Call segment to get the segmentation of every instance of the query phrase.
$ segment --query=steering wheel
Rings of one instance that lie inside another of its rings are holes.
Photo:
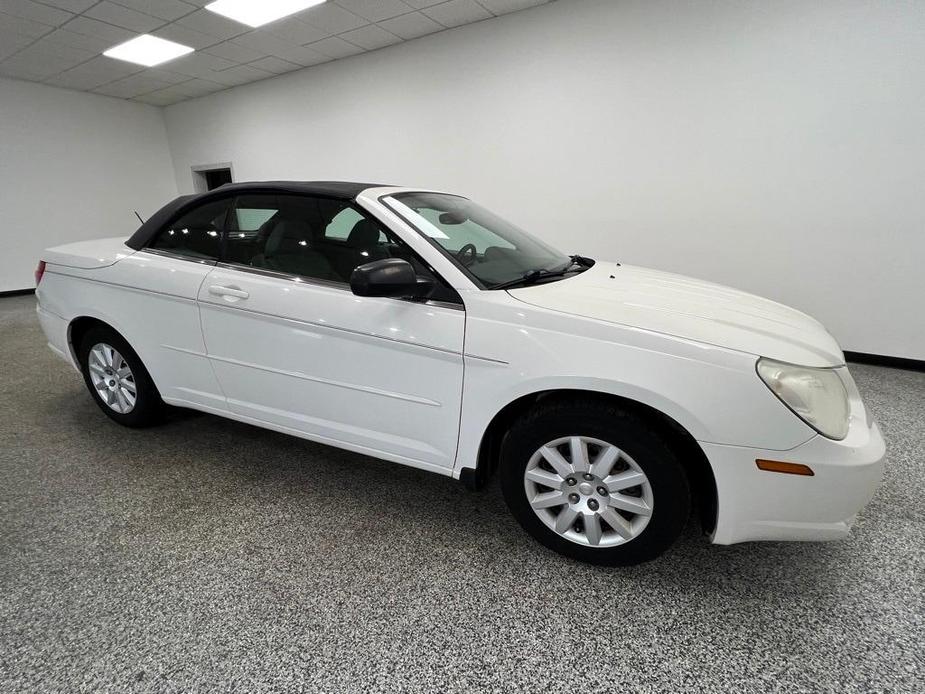
[[[468,267],[470,265],[475,262],[477,255],[477,247],[472,243],[467,243],[458,250],[455,255],[459,262]]]

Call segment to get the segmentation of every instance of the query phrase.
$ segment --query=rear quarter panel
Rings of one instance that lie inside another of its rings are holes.
[[[140,356],[164,399],[224,408],[224,400],[205,354],[196,298],[199,287],[213,265],[176,259],[139,251],[101,268],[78,268],[49,263],[37,293],[41,307],[61,317],[69,323],[82,316],[95,318],[111,326],[122,335]],[[72,352],[78,345],[70,344]]]

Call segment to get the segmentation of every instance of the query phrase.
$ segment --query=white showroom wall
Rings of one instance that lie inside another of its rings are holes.
[[[162,115],[158,108],[116,99],[20,81],[0,78],[0,196],[3,219],[3,251],[0,255],[0,292],[34,287],[33,272],[43,248],[64,243],[108,236],[128,236],[139,226],[132,209],[146,216],[177,194]]]
[[[785,2],[560,0],[555,3],[166,108],[168,134],[179,189],[192,189],[191,166],[231,161],[237,180],[278,178],[363,180],[447,189],[468,194],[568,251],[680,272],[746,289],[803,309],[823,321],[847,350],[925,359],[925,271],[925,3],[882,3],[839,0]]]

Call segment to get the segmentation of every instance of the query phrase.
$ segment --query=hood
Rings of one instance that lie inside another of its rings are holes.
[[[844,364],[844,357],[837,343],[819,322],[804,313],[773,301],[727,287],[679,275],[639,267],[599,261],[591,268],[577,276],[554,282],[510,290],[512,297],[529,304],[551,310],[651,331],[805,366],[834,366]]]

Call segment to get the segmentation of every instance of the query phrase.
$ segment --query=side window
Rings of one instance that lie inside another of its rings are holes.
[[[264,194],[239,196],[235,201],[227,234],[225,261],[232,263],[305,277],[337,282],[343,281],[335,266],[320,247],[321,236],[330,217],[325,217],[324,204],[329,201],[300,196]]]
[[[221,253],[221,234],[230,200],[220,200],[203,205],[188,212],[159,232],[148,247],[198,259],[209,260],[217,260]]]
[[[255,255],[259,254],[265,244],[267,237],[278,220],[279,208],[276,195],[248,195],[236,198],[230,212],[226,229],[227,234],[224,261],[250,265]]]
[[[423,263],[411,249],[371,217],[366,215],[346,201],[305,196],[261,194],[242,196],[236,199],[229,218],[225,248],[225,260],[230,263],[299,276],[347,284],[354,269],[359,265],[383,258],[397,257],[410,261],[420,275],[433,279],[438,283],[434,298],[446,301],[460,301],[455,291],[442,283],[430,267]]]
[[[243,233],[255,233],[279,210],[272,208],[267,209],[259,208],[235,208],[235,223],[234,228]]]
[[[346,241],[355,224],[363,218],[361,214],[353,208],[347,207],[337,213],[326,227],[324,236],[326,240],[337,240]]]

